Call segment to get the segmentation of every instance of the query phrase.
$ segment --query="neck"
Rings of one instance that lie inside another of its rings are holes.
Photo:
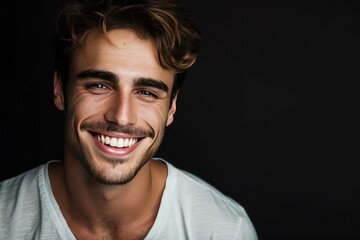
[[[146,163],[132,180],[126,184],[120,185],[105,185],[97,182],[89,176],[78,160],[70,158],[65,156],[64,162],[49,169],[52,188],[56,199],[65,218],[70,228],[74,233],[78,232],[85,236],[86,232],[94,236],[98,233],[108,232],[111,228],[112,234],[119,235],[132,229],[138,233],[140,229],[144,229],[144,232],[148,231],[154,223],[158,210],[167,175],[166,167],[163,163],[151,160]]]

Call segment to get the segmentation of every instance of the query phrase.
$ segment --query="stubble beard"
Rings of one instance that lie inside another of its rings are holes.
[[[129,169],[125,170],[123,173],[114,175],[109,173],[109,169],[102,170],[97,167],[94,160],[90,156],[82,158],[81,159],[83,167],[85,168],[87,172],[97,183],[105,185],[124,185],[130,182],[137,174],[142,168],[153,156],[155,151],[148,151],[137,157],[139,159],[132,159],[124,160],[126,159],[113,158],[102,156],[104,160],[111,164],[114,171],[122,171],[121,167],[128,161],[136,161],[135,165]]]

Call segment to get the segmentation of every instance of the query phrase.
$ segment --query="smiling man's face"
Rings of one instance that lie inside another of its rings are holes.
[[[61,81],[55,78],[55,105],[60,109],[65,109],[66,113],[65,126],[65,156],[70,161],[79,161],[89,175],[101,183],[110,184],[123,184],[129,182],[157,151],[163,138],[165,127],[171,123],[176,109],[176,98],[170,102],[175,72],[162,68],[158,62],[156,50],[150,40],[140,39],[132,31],[125,29],[117,29],[109,32],[105,35],[97,32],[90,32],[86,37],[81,47],[75,53],[71,67],[69,81],[65,97],[61,96]]]

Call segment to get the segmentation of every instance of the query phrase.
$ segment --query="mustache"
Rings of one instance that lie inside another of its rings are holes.
[[[142,136],[147,137],[154,138],[155,134],[155,133],[152,129],[150,130],[138,127],[120,126],[117,124],[113,122],[84,122],[80,124],[80,129],[83,130],[87,130],[89,131],[94,130],[110,132],[114,132],[127,134],[137,136]]]

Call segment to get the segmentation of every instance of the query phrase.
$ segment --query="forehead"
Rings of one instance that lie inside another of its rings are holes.
[[[148,77],[158,79],[172,84],[175,75],[175,71],[163,68],[160,64],[154,44],[150,39],[140,39],[133,31],[126,29],[117,29],[104,33],[96,31],[91,31],[86,34],[81,45],[74,53],[72,65],[72,71],[75,75],[81,71],[93,69],[96,70],[104,70],[113,72],[121,78]]]

